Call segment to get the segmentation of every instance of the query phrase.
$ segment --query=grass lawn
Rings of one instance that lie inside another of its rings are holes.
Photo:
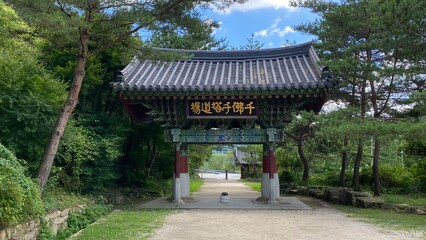
[[[144,239],[148,239],[156,228],[161,227],[167,215],[171,213],[174,210],[168,210],[163,209],[159,210],[125,210],[115,211],[103,219],[96,223],[91,225],[82,231],[83,232],[78,236],[71,239],[84,240],[106,239],[113,240],[123,240]]]
[[[408,204],[414,206],[426,206],[426,194],[405,195],[397,194],[382,194],[381,197],[385,202],[391,203]]]
[[[191,179],[190,182],[190,190],[191,194],[193,192],[197,192],[201,186],[202,186],[204,182],[203,183],[203,179],[199,178],[197,179]]]
[[[261,183],[259,182],[248,181],[244,181],[245,185],[246,185],[252,188],[254,191],[261,192]]]
[[[376,209],[357,208],[349,206],[335,205],[336,208],[348,214],[349,217],[359,218],[366,222],[376,224],[380,226],[389,227],[393,229],[399,230],[412,231],[422,231],[425,238],[426,238],[426,217],[421,215],[399,213],[390,210]]]

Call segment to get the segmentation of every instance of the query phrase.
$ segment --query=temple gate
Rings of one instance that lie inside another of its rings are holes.
[[[136,57],[125,67],[112,85],[117,92],[123,105],[130,116],[135,120],[140,122],[161,121],[165,130],[165,139],[175,144],[175,168],[173,186],[173,200],[180,203],[183,197],[189,197],[189,182],[187,148],[187,144],[263,144],[263,166],[261,198],[271,203],[275,202],[280,193],[276,157],[276,145],[284,140],[283,128],[290,120],[290,115],[292,111],[305,110],[319,112],[324,103],[329,88],[335,85],[327,67],[321,69],[318,63],[318,58],[311,43],[273,49],[234,51],[205,51],[158,49],[156,50],[183,54],[180,60],[164,62],[142,60]]]

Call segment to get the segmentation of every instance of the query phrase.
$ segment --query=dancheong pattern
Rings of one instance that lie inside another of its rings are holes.
[[[247,129],[249,130],[241,129],[227,129],[223,130],[219,129],[213,130],[203,130],[196,129],[192,130],[180,130],[179,137],[174,140],[175,142],[190,143],[263,143],[268,142],[268,134],[267,129]],[[281,131],[275,131],[273,139],[276,142],[281,142],[283,139],[283,135]],[[165,132],[166,140],[170,142],[173,142],[172,130],[166,130]]]

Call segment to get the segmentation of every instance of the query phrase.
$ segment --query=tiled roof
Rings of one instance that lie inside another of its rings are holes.
[[[161,51],[172,51],[185,53],[190,55],[189,59],[159,63],[155,61],[142,60],[135,57],[121,72],[120,81],[112,83],[114,89],[125,92],[155,93],[159,91],[172,93],[177,92],[211,92],[218,93],[231,91],[256,91],[320,89],[332,87],[331,75],[326,71],[322,71],[317,62],[318,58],[311,43],[306,43],[293,46],[271,49],[235,51],[206,51],[157,49]]]

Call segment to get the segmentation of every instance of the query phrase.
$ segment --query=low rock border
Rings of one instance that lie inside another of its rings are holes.
[[[41,221],[38,219],[16,225],[15,226],[0,230],[0,240],[13,240],[17,239],[24,240],[37,240],[38,238],[41,226]],[[51,230],[56,235],[58,231],[63,229],[67,227],[67,222],[71,211],[76,211],[85,207],[83,205],[73,208],[68,208],[63,210],[59,210],[46,214],[43,219]]]
[[[341,188],[319,187],[309,187],[305,188],[292,189],[284,192],[286,193],[295,195],[308,196],[327,201],[336,204],[352,205],[357,207],[368,208],[388,209],[404,213],[422,215],[426,215],[426,206],[411,206],[407,204],[403,204],[385,203],[384,200],[379,197],[374,197],[368,192],[357,192],[352,189],[348,188]]]

